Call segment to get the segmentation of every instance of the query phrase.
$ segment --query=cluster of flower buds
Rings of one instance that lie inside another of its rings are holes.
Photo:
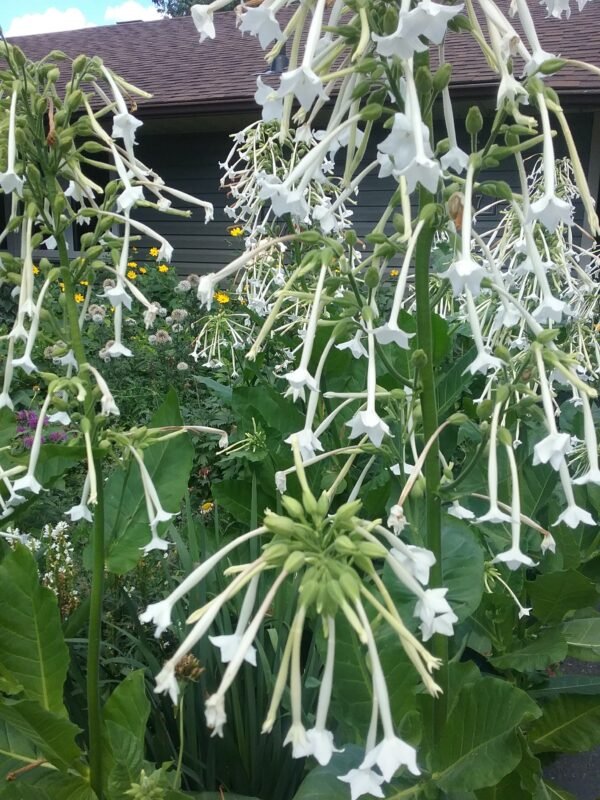
[[[298,582],[299,602],[283,652],[263,730],[267,734],[274,725],[285,688],[289,682],[292,721],[286,742],[291,744],[294,758],[312,755],[322,764],[327,764],[335,750],[333,735],[327,726],[334,676],[336,619],[344,616],[368,654],[372,671],[374,707],[370,738],[363,762],[342,780],[388,782],[402,764],[414,774],[419,774],[415,749],[395,735],[387,686],[368,612],[380,615],[394,632],[421,678],[426,691],[435,696],[440,690],[430,674],[441,665],[407,628],[379,574],[378,562],[385,563],[400,583],[415,597],[414,614],[419,620],[424,640],[436,633],[451,635],[457,619],[445,597],[446,590],[428,588],[429,572],[436,559],[428,549],[407,545],[378,520],[370,521],[360,518],[361,500],[352,500],[331,512],[332,497],[325,491],[317,500],[308,486],[296,438],[293,443],[303,500],[282,496],[283,514],[266,511],[263,526],[238,537],[201,564],[167,598],[148,607],[140,616],[141,621],[155,623],[157,637],[171,624],[172,607],[221,563],[227,555],[255,537],[264,540],[261,556],[235,569],[236,576],[226,589],[188,617],[194,626],[156,678],[156,692],[168,692],[175,704],[179,694],[177,667],[199,640],[206,635],[223,606],[244,589],[245,594],[236,629],[231,635],[209,636],[227,666],[217,690],[205,700],[206,720],[214,735],[222,736],[226,721],[225,696],[244,661],[256,666],[257,661],[254,641],[277,594],[286,579]],[[300,650],[305,621],[321,619],[327,639],[327,650],[313,727],[307,730],[302,721]],[[270,584],[259,606],[255,609],[260,581]],[[382,730],[381,740],[376,744],[379,722]]]

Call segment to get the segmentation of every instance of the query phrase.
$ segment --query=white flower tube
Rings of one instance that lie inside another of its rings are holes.
[[[13,483],[13,490],[15,493],[25,489],[35,494],[39,494],[43,487],[35,478],[35,471],[42,443],[44,423],[47,412],[51,399],[50,391],[46,397],[40,411],[35,431],[26,474]]]

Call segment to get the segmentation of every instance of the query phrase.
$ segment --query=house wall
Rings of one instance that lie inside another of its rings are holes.
[[[224,160],[231,146],[231,141],[225,132],[162,133],[139,136],[139,153],[142,160],[158,172],[166,183],[215,204],[215,216],[212,222],[205,224],[203,211],[176,201],[173,206],[192,208],[192,219],[169,216],[144,208],[136,209],[135,217],[154,227],[169,240],[175,249],[174,264],[181,273],[213,271],[226,264],[240,251],[240,242],[228,236],[228,227],[234,222],[223,213],[227,200],[225,192],[219,188],[220,173],[218,163]],[[376,170],[363,180],[353,218],[359,238],[369,232],[378,220],[395,186],[393,179],[379,180]],[[594,116],[592,112],[570,113],[569,118],[584,168],[587,173],[590,157]],[[511,161],[507,161],[487,177],[505,181],[518,190],[518,179]],[[480,215],[478,225],[480,230],[488,229],[499,222],[498,208]],[[376,156],[376,146],[386,133],[373,137],[365,157],[365,164]],[[559,134],[556,138],[556,153],[559,157],[568,154]],[[581,225],[583,214],[579,206],[575,217]],[[595,148],[600,147],[600,142],[595,142]],[[150,243],[144,240],[142,247]]]
[[[211,130],[190,131],[176,121],[161,121],[160,127],[145,124],[138,134],[140,158],[163,178],[167,184],[214,204],[215,220],[204,225],[204,210],[175,201],[174,207],[192,209],[192,218],[184,218],[162,214],[147,208],[137,208],[134,217],[152,226],[169,240],[174,248],[174,264],[180,273],[216,271],[240,253],[241,241],[229,237],[227,229],[234,222],[223,213],[228,199],[219,186],[220,175],[219,162],[224,161],[232,144],[225,126],[231,130],[236,120],[214,117],[211,121]],[[368,233],[377,222],[395,186],[393,179],[380,180],[375,169],[363,182],[354,211],[353,221],[359,238]],[[593,182],[598,183],[598,154],[600,150],[600,125],[599,112],[569,113],[569,118],[584,168]],[[517,174],[509,159],[488,177],[507,181],[513,188],[518,188]],[[480,215],[477,228],[486,230],[498,223],[499,215],[496,209]],[[365,164],[376,157],[376,145],[386,134],[382,131],[373,135],[365,157]],[[560,133],[556,138],[556,156],[567,155]],[[8,216],[8,199],[0,195],[0,216]],[[19,245],[14,236],[6,244],[15,253]],[[584,218],[579,203],[575,219],[581,224]],[[141,250],[153,244],[144,238],[139,245]],[[248,123],[248,118],[240,119],[239,128]],[[43,251],[34,255],[47,255],[52,259],[53,254]],[[458,125],[459,138],[463,126]]]

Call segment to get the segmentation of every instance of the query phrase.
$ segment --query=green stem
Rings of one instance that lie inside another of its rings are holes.
[[[88,638],[87,667],[87,691],[90,781],[91,787],[99,800],[103,799],[102,748],[102,715],[99,682],[102,614],[104,582],[104,515],[102,465],[100,459],[95,459],[98,501],[95,509],[92,544],[92,555],[93,559]]]
[[[184,749],[185,733],[183,706],[184,702],[184,696],[182,696],[179,702],[178,712],[179,732],[179,748],[176,769],[173,781],[173,789],[176,790],[179,788],[181,780]]]
[[[99,800],[103,799],[102,744],[102,731],[103,727],[100,691],[100,659],[105,560],[103,486],[102,465],[100,458],[94,457],[97,487],[97,502],[94,512],[94,520],[92,532],[92,574],[89,617],[86,686],[87,691],[88,723],[88,745],[91,787]],[[74,288],[72,276],[69,267],[69,260],[66,242],[63,233],[56,233],[57,242],[64,281],[65,303],[72,350],[79,366],[87,362],[84,344],[79,324],[79,313],[74,297]],[[90,428],[93,442],[95,437],[96,425],[94,410],[94,399],[89,387],[85,403],[85,415],[90,424]],[[88,372],[83,372],[80,376],[83,381],[89,384]]]
[[[430,288],[430,258],[435,230],[431,224],[425,224],[417,242],[415,254],[415,286],[418,347],[425,353],[426,360],[420,371],[421,390],[420,395],[424,441],[428,442],[439,427],[433,358],[433,338],[429,292]],[[439,442],[436,436],[424,462],[423,472],[426,484],[425,498],[426,502],[427,536],[427,546],[435,554],[436,562],[431,571],[431,583],[433,587],[441,587],[443,582],[442,550],[441,500],[439,495],[440,475]],[[442,734],[446,718],[446,691],[434,704],[432,747]],[[437,634],[433,640],[433,652],[446,666],[448,658],[447,638]],[[430,194],[422,190],[421,207],[429,202]]]

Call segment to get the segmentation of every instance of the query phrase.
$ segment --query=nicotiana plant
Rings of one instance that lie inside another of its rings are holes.
[[[229,690],[245,663],[260,670],[256,644],[278,598],[292,586],[295,608],[272,686],[263,732],[270,732],[280,712],[291,716],[287,741],[295,758],[313,756],[320,765],[298,792],[359,796],[489,798],[510,792],[537,799],[553,796],[535,754],[591,747],[600,710],[594,693],[561,693],[559,683],[537,699],[542,671],[571,653],[598,657],[595,577],[598,503],[598,257],[590,243],[600,228],[568,121],[549,79],[568,62],[543,50],[526,0],[505,5],[486,0],[461,4],[379,0],[265,0],[239,9],[239,30],[256,36],[271,62],[289,41],[289,66],[275,87],[256,82],[263,119],[240,132],[222,169],[232,200],[229,213],[244,236],[245,248],[228,266],[197,281],[197,303],[219,319],[204,318],[191,355],[207,364],[263,360],[273,341],[284,364],[272,365],[284,399],[274,406],[289,419],[287,459],[260,490],[271,499],[257,523],[203,560],[166,598],[150,604],[139,616],[159,637],[171,626],[174,607],[225,564],[226,587],[189,614],[190,630],[156,676],[156,690],[179,704],[181,666],[204,635],[218,650],[226,669],[204,702],[206,724],[215,736],[223,736]],[[157,241],[160,259],[170,260],[171,246],[161,235],[134,219],[137,205],[175,214],[170,197],[212,209],[165,183],[134,154],[136,120],[125,99],[137,92],[94,58],[78,57],[64,91],[58,89],[60,52],[32,65],[17,48],[4,43],[2,185],[13,211],[2,237],[18,232],[21,256],[3,256],[2,279],[12,285],[17,309],[3,339],[6,356],[0,405],[10,417],[17,369],[46,386],[28,456],[2,449],[1,515],[12,523],[57,475],[54,451],[42,443],[45,422],[71,425],[78,433],[57,449],[85,465],[80,502],[65,513],[93,529],[88,672],[89,784],[96,797],[168,796],[161,771],[123,775],[117,739],[104,746],[125,695],[101,709],[97,674],[104,569],[126,572],[142,551],[169,548],[163,533],[178,509],[185,458],[170,481],[160,457],[176,436],[215,434],[225,449],[228,435],[205,420],[191,427],[172,421],[122,431],[111,386],[85,350],[82,328],[98,296],[114,308],[112,338],[102,350],[104,360],[131,357],[122,316],[134,301],[145,307],[145,324],[153,326],[159,310],[126,275],[132,237],[140,233]],[[465,119],[467,146],[459,144],[443,42],[448,32],[473,35],[499,79],[495,114],[488,125],[475,105]],[[350,224],[363,181],[376,173],[391,190],[378,223],[362,242]],[[303,706],[306,632],[323,663],[315,709]],[[370,711],[333,723],[348,697],[348,648]],[[86,782],[81,752],[62,757],[38,734],[43,760]],[[213,15],[230,0],[191,7],[201,41],[216,36]],[[6,663],[8,694],[42,702],[17,668],[17,655]],[[473,210],[479,196],[499,210],[502,223],[486,231]],[[209,636],[222,612],[241,596],[234,632]],[[46,320],[47,295],[58,280],[64,284],[63,313]],[[38,370],[34,353],[58,342],[55,374]],[[7,704],[1,717],[23,732],[29,707]],[[31,253],[42,244],[58,253],[58,265],[44,258],[35,278]],[[80,254],[69,255],[65,231],[83,225]],[[494,167],[513,164],[519,188],[493,178]],[[105,484],[102,468],[109,454],[126,466]],[[19,547],[3,564],[25,574],[28,561]],[[247,315],[218,302],[223,288],[235,293]],[[440,104],[446,136],[436,141],[432,113]],[[552,17],[570,13],[569,2],[543,1]],[[232,446],[237,454],[262,435],[253,419],[253,432]],[[556,161],[554,124],[559,130],[570,158]],[[584,206],[586,230],[576,223],[576,199]],[[130,502],[144,532],[125,519]],[[94,169],[108,173],[104,186],[87,176]],[[83,307],[74,297],[81,280],[87,281]],[[118,512],[105,498],[119,485]],[[276,15],[289,5],[292,11],[281,28]],[[430,69],[431,49],[437,49],[439,68]]]

